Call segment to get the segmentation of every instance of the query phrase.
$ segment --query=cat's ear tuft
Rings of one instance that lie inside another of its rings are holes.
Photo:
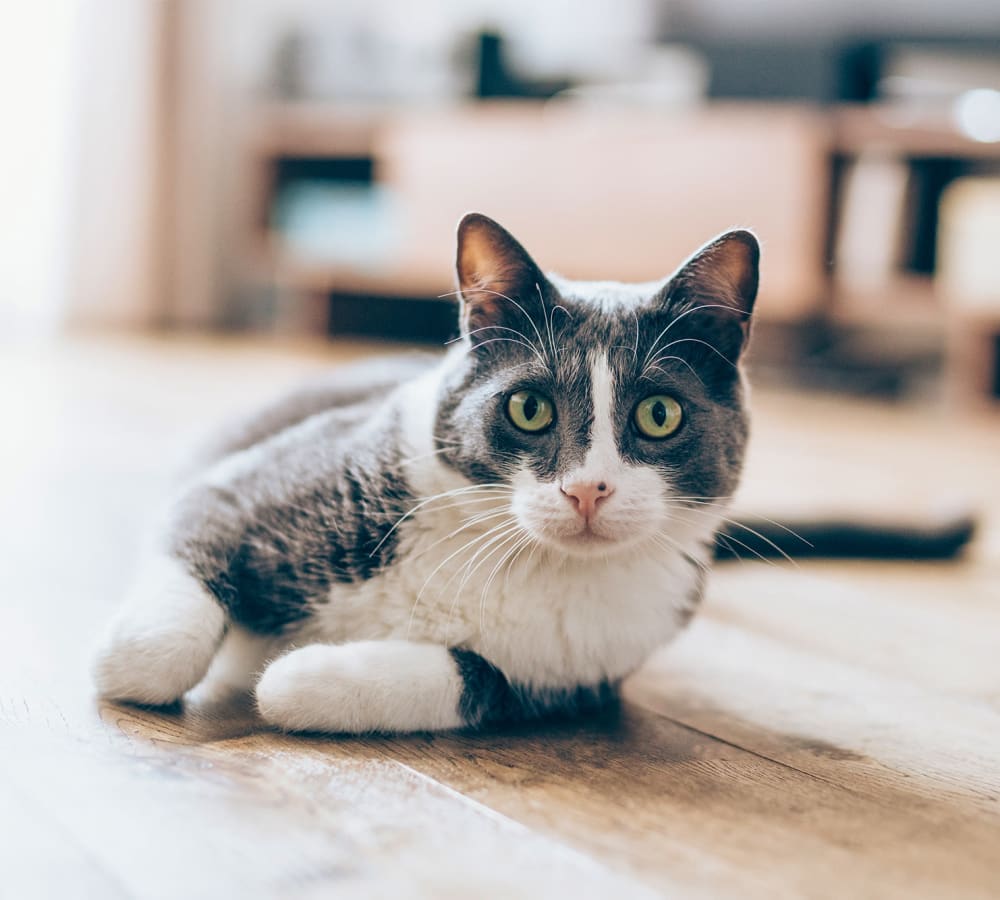
[[[726,232],[708,243],[687,260],[670,279],[662,295],[672,314],[687,316],[700,321],[704,327],[718,332],[722,346],[728,357],[735,361],[744,347],[749,335],[751,318],[758,290],[760,247],[756,236],[748,230],[738,229]]]
[[[505,229],[487,216],[477,213],[469,213],[464,216],[458,226],[457,273],[462,304],[461,317],[462,333],[484,341],[498,336],[483,334],[483,330],[498,326],[521,327],[516,321],[533,315],[541,302],[541,294],[547,283],[539,268],[518,241]]]

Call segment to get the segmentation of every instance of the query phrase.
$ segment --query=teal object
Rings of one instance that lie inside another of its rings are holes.
[[[391,191],[380,185],[345,183],[340,184],[314,180],[301,180],[289,184],[282,188],[275,202],[271,224],[281,235],[288,251],[303,263],[342,265],[365,270],[378,270],[394,257],[399,243]]]

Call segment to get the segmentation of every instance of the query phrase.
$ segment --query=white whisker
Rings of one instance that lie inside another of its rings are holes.
[[[678,344],[689,342],[699,344],[705,346],[721,358],[725,362],[735,368],[735,363],[727,357],[711,343],[701,339],[688,337],[676,339],[670,342],[660,349],[665,351]]]
[[[487,644],[487,639],[485,625],[485,611],[488,592],[496,575],[514,551],[524,536],[524,529],[519,527],[482,561],[484,562],[490,558],[497,549],[502,549],[501,556],[488,577],[480,594],[479,617],[480,634],[483,640],[484,648]],[[512,547],[504,549],[512,539],[514,543]],[[475,568],[478,569],[482,563]]]
[[[726,524],[743,529],[767,544],[794,566],[798,567],[798,563],[784,550],[772,540],[743,522],[720,514],[716,512],[711,512],[691,507],[684,507],[687,511],[705,516],[716,517]],[[813,546],[809,541],[789,528],[776,521],[760,516],[759,518],[785,531],[808,546]]]
[[[456,607],[467,582],[479,567],[492,556],[498,542],[503,542],[511,535],[521,530],[521,526],[512,518],[506,522],[500,524],[486,533],[485,537],[490,536],[490,540],[477,549],[471,557],[451,575],[442,587],[442,593],[460,573],[462,576],[449,607],[449,616],[447,621],[446,630],[450,632],[452,618]],[[476,565],[476,560],[491,546],[495,547]]]
[[[407,637],[409,636],[416,610],[426,590],[435,576],[444,566],[461,553],[498,531],[507,527],[514,521],[512,516],[507,522],[502,522],[473,538],[461,546],[438,563],[425,580],[414,600],[411,610],[407,628]],[[445,588],[453,580],[455,572],[444,585]]]
[[[645,365],[656,350],[662,337],[679,321],[689,315],[696,312],[707,309],[722,309],[735,314],[739,314],[745,316],[750,315],[744,311],[725,304],[701,304],[684,311],[679,315],[673,318],[661,332],[657,335],[644,359],[643,365]]]
[[[665,370],[657,364],[669,360],[673,360],[681,363],[686,366],[700,383],[705,387],[705,383],[698,373],[688,361],[678,356],[669,355],[659,357],[651,363],[647,364],[643,371],[639,377],[640,379],[650,377],[646,374],[651,368],[666,374]]]
[[[371,552],[372,557],[403,522],[429,503],[445,498],[480,491],[503,491],[512,494],[513,490],[510,486],[502,483],[487,483],[482,485],[472,485],[450,490],[423,498],[400,517],[397,520],[381,539]]]

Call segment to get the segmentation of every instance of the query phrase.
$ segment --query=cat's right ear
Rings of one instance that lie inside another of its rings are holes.
[[[690,257],[671,278],[659,296],[659,301],[674,320],[687,319],[687,328],[703,332],[705,341],[711,344],[716,352],[735,364],[745,347],[749,336],[751,318],[758,289],[760,252],[759,242],[753,233],[744,229],[733,229],[715,238]]]
[[[548,289],[548,282],[530,255],[508,231],[491,219],[479,213],[469,213],[464,216],[458,226],[457,273],[461,299],[461,332],[475,343],[503,337],[503,328],[525,331],[536,318],[544,317],[543,295]]]

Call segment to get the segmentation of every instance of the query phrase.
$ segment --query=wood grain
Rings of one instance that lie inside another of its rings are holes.
[[[756,434],[743,503],[780,519],[821,509],[904,510],[966,492],[985,509],[984,526],[969,558],[951,564],[735,563],[716,572],[705,608],[686,634],[627,683],[622,710],[599,719],[487,734],[354,739],[285,737],[262,728],[246,698],[153,711],[95,703],[85,674],[90,643],[127,580],[143,525],[167,486],[168,464],[202,428],[331,363],[373,351],[370,345],[278,347],[253,343],[120,340],[16,349],[0,357],[0,413],[7,424],[0,455],[0,729],[0,897],[47,897],[493,897],[999,897],[1000,884],[1000,666],[995,651],[1000,615],[1000,482],[994,477],[1000,448],[998,421],[787,395],[759,394]]]

